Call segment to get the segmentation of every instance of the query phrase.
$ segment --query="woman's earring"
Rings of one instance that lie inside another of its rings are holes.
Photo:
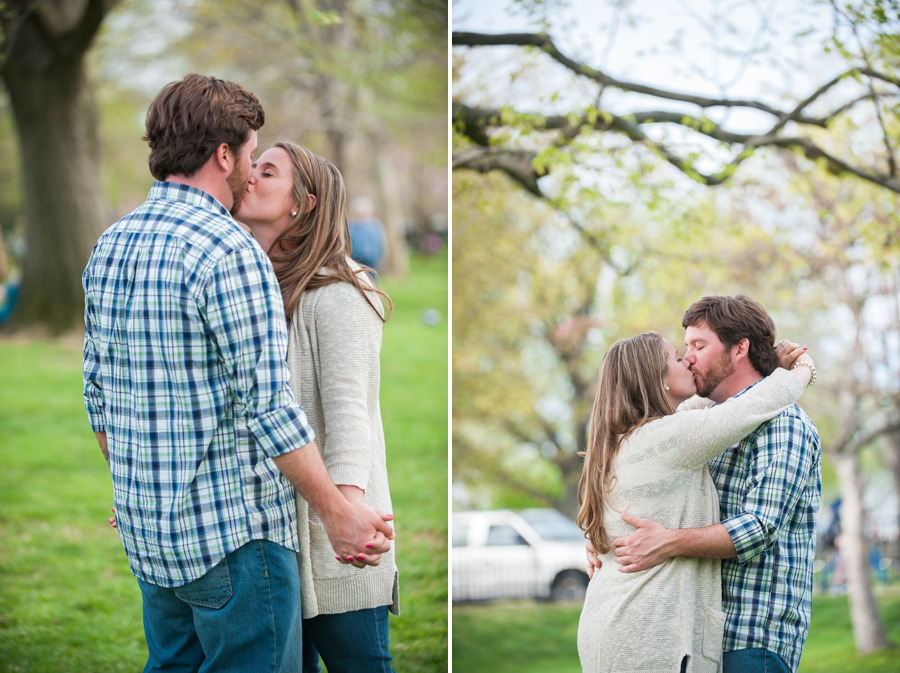
[[[669,386],[664,384],[665,388],[666,391],[670,391]]]
[[[298,211],[294,211],[291,213],[292,217],[296,217],[298,213]]]

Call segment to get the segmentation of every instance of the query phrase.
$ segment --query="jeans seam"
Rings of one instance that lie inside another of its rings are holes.
[[[274,600],[271,589],[271,579],[269,574],[264,545],[262,541],[258,541],[264,572],[264,581],[268,595],[270,610],[270,614],[272,633],[273,647],[272,651],[273,653],[272,668],[273,672],[278,670],[278,657],[277,626],[275,622],[275,611]]]

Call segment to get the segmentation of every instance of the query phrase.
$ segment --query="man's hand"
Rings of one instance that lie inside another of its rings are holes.
[[[614,549],[616,562],[620,564],[619,571],[627,573],[649,569],[678,554],[673,553],[671,531],[656,522],[647,519],[643,519],[627,513],[622,513],[622,520],[636,527],[636,531],[626,536],[615,538],[612,543]]]
[[[586,556],[588,564],[586,570],[589,579],[592,579],[595,569],[599,569],[602,565],[601,560],[596,556],[596,552],[589,540],[585,544]]]

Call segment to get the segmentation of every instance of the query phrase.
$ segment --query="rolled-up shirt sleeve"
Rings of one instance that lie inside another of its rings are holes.
[[[104,404],[103,389],[101,377],[101,366],[98,347],[98,336],[95,332],[94,306],[88,293],[89,276],[86,271],[83,280],[83,286],[86,294],[85,307],[85,328],[83,354],[83,397],[86,410],[92,428],[95,433],[106,432],[106,425],[104,415]]]
[[[747,489],[743,499],[742,512],[721,522],[730,534],[737,553],[737,561],[745,563],[769,549],[775,542],[779,532],[786,522],[794,516],[797,503],[810,479],[814,478],[815,456],[819,446],[817,435],[808,435],[806,427],[798,416],[789,412],[778,416],[759,431],[767,433],[767,440],[757,444],[762,447],[750,468]]]
[[[314,440],[315,434],[301,406],[295,401],[289,382],[290,376],[286,361],[287,335],[282,300],[274,274],[262,251],[248,247],[232,251],[217,261],[206,289],[206,318],[215,341],[235,383],[235,407],[246,417],[248,430],[259,448],[270,457],[288,453]]]

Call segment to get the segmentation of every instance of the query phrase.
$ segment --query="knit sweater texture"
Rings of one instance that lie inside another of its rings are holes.
[[[687,672],[714,673],[721,658],[725,618],[721,601],[721,560],[675,557],[649,569],[632,573],[621,573],[612,550],[600,556],[602,565],[589,584],[578,629],[578,650],[584,672],[679,673],[683,656],[689,656]],[[616,480],[604,515],[610,540],[636,530],[621,520],[622,511],[660,523],[668,529],[697,528],[719,523],[718,496],[706,463],[794,403],[804,390],[796,376],[780,368],[744,394],[711,408],[683,410],[642,426],[623,442],[614,463]]]
[[[379,403],[380,357],[383,323],[372,307],[355,287],[345,282],[338,282],[303,293],[291,320],[287,359],[291,374],[291,386],[316,434],[316,441],[326,467],[335,485],[354,485],[365,491],[364,502],[379,511],[392,512],[386,464],[384,435]],[[323,614],[335,614],[387,605],[394,614],[399,614],[399,580],[394,558],[394,547],[382,556],[380,565],[358,568],[338,562],[320,518],[299,494],[296,499],[299,543],[298,563],[301,577],[301,604],[303,619]],[[379,295],[369,293],[374,306],[381,307]]]

